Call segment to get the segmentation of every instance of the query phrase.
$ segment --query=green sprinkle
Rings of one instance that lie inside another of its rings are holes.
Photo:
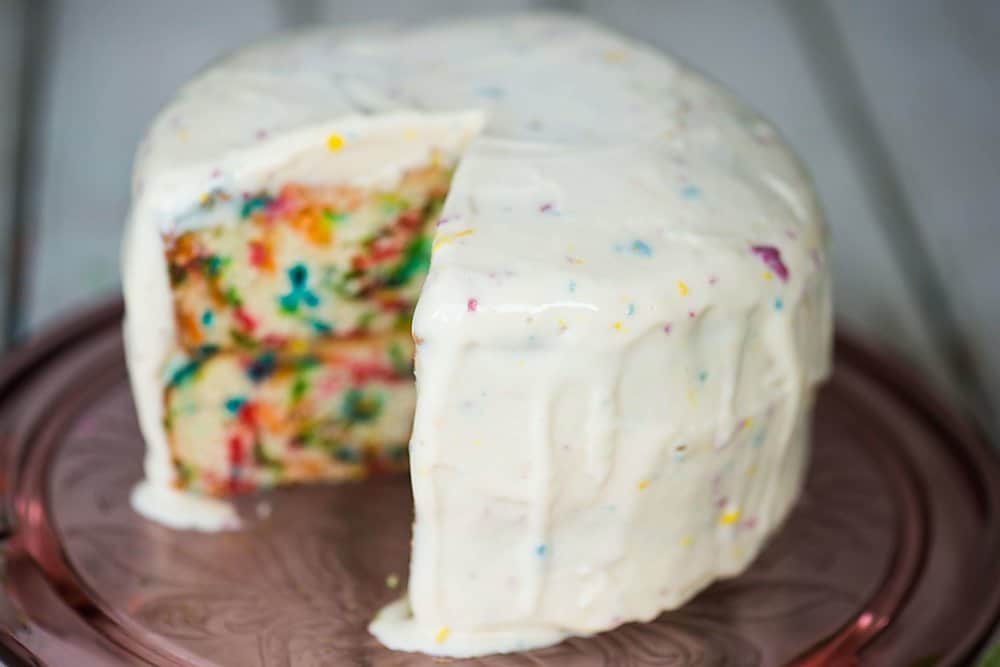
[[[378,418],[382,411],[383,405],[383,396],[376,392],[363,392],[358,389],[351,389],[345,395],[341,408],[341,415],[344,419],[353,424],[362,423],[369,423]]]
[[[386,279],[385,284],[390,287],[399,287],[407,284],[416,276],[425,274],[429,270],[432,246],[431,239],[426,235],[420,235],[411,242],[407,247],[401,262]]]
[[[303,397],[309,389],[309,384],[305,377],[301,376],[297,376],[294,381],[291,388],[291,398],[294,403],[298,403]]]

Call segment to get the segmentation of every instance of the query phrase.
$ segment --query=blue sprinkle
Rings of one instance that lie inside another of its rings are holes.
[[[214,319],[214,313],[210,310],[205,310],[202,315],[201,320],[203,326],[208,327],[212,326]]]
[[[700,198],[701,194],[701,189],[694,185],[686,185],[682,191],[682,194],[685,199],[692,200]]]
[[[569,292],[574,293],[575,293],[576,289],[576,282],[571,280],[568,285]]]
[[[272,352],[268,351],[263,354],[252,363],[247,370],[247,375],[253,382],[258,383],[266,379],[273,374],[277,366],[277,360],[276,355]]]
[[[641,240],[634,240],[631,246],[632,252],[639,256],[648,257],[652,255],[652,250],[649,245]]]
[[[704,382],[707,380],[708,376],[708,372],[706,371],[701,371],[698,377],[700,382]]]
[[[225,401],[225,408],[227,412],[233,415],[237,414],[241,408],[245,405],[246,399],[242,397],[234,397]]]
[[[309,320],[310,325],[314,331],[320,334],[328,334],[332,332],[332,327],[324,321],[315,318]]]
[[[288,273],[290,281],[293,287],[300,288],[305,286],[308,276],[308,270],[303,264],[297,264],[290,269]]]
[[[536,554],[540,557],[544,557],[546,553],[546,546],[545,544],[541,544],[536,547]]]
[[[633,303],[629,303],[627,309],[627,316],[630,317],[634,315],[635,311],[635,306]]]
[[[778,298],[776,298],[774,302],[774,309],[780,312],[783,308],[783,303],[782,299]]]
[[[763,444],[765,436],[765,431],[760,431],[762,432],[757,433],[752,442],[753,447],[758,448]]]
[[[306,290],[302,292],[302,302],[310,308],[316,308],[319,304],[319,298],[311,291]]]

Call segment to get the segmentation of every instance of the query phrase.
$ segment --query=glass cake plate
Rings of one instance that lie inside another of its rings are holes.
[[[0,481],[4,495],[0,606],[0,660],[12,665],[226,665],[238,667],[340,665],[431,665],[443,660],[385,650],[365,630],[375,611],[402,593],[388,584],[406,579],[412,506],[406,477],[337,485],[287,488],[239,501],[246,530],[219,534],[179,533],[143,520],[129,508],[128,493],[141,474],[142,443],[127,381],[120,332],[121,305],[116,302],[94,308],[62,324],[0,363]],[[835,376],[821,394],[815,418],[814,450],[805,493],[791,516],[748,572],[713,585],[684,607],[646,624],[635,623],[589,638],[571,639],[548,649],[467,661],[477,665],[961,665],[977,650],[1000,610],[1000,464],[977,432],[948,409],[908,370],[843,336],[838,340]]]

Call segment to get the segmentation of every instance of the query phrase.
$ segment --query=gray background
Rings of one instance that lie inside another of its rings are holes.
[[[811,168],[833,229],[837,311],[842,325],[876,345],[906,358],[955,402],[971,412],[991,431],[1000,425],[1000,348],[992,341],[1000,329],[1000,2],[993,0],[739,0],[722,1],[592,0],[425,0],[345,1],[323,0],[0,0],[0,347],[21,340],[72,309],[117,291],[119,239],[126,214],[131,157],[148,121],[177,86],[226,50],[276,30],[317,22],[394,17],[405,19],[545,6],[586,12],[614,27],[668,49],[733,88],[775,122]]]

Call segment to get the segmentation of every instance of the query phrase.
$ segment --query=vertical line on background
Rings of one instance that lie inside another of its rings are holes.
[[[582,0],[533,0],[532,4],[535,8],[540,9],[574,12],[583,13]]]
[[[48,0],[36,0],[23,3],[21,47],[20,78],[17,85],[14,126],[15,136],[13,187],[11,213],[10,264],[7,271],[7,282],[5,329],[3,338],[7,345],[13,344],[24,331],[31,249],[36,220],[35,212],[31,210],[31,182],[36,173],[35,167],[38,153],[38,128],[45,43],[44,20],[49,4]]]
[[[997,426],[990,417],[990,401],[968,340],[957,319],[952,302],[894,166],[889,148],[878,129],[839,27],[826,2],[802,2],[798,0],[782,0],[780,4],[788,18],[819,86],[820,93],[838,131],[838,136],[847,147],[852,166],[861,174],[866,193],[876,207],[877,217],[931,338],[963,394],[980,418],[992,429]]]
[[[277,4],[279,21],[283,28],[292,29],[314,24],[320,19],[322,13],[320,7],[322,0],[275,0]]]

